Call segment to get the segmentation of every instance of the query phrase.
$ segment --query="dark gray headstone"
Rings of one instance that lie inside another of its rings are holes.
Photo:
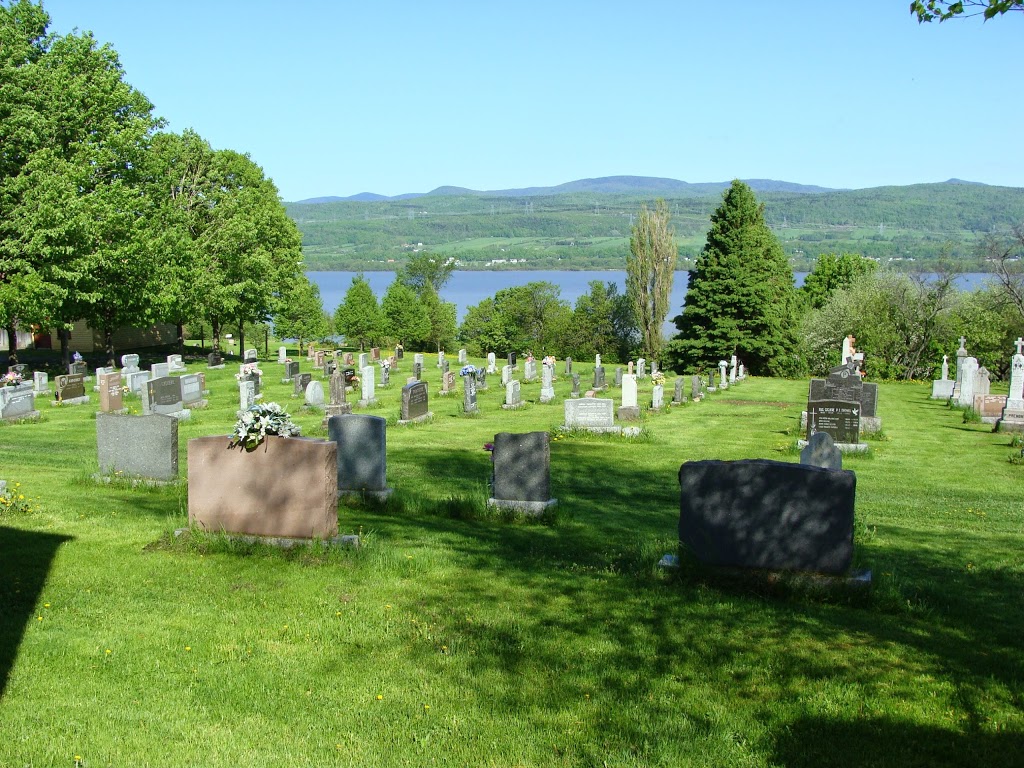
[[[415,362],[413,368],[413,374],[416,379],[419,380],[422,378],[422,363]]]
[[[212,352],[207,356],[208,362],[208,367],[215,367],[219,366],[223,364],[223,360],[221,355],[217,352]]]
[[[833,400],[839,400],[853,402],[860,402],[863,385],[862,380],[855,364],[846,364],[831,369],[825,383],[825,397],[814,399]]]
[[[621,388],[623,379],[623,367],[619,366],[615,368],[614,379],[614,385]]]
[[[594,370],[594,376],[593,389],[602,389],[606,387],[605,378],[605,370],[603,366],[596,366]]]
[[[878,387],[877,383],[863,383],[861,395],[861,417],[877,417],[877,399]]]
[[[416,382],[411,384],[407,384],[402,390],[401,413],[400,420],[406,421],[425,416],[429,413],[427,382]]]
[[[344,491],[370,491],[377,492],[386,490],[386,420],[380,417],[361,414],[346,414],[329,417],[328,422],[328,437],[337,444],[337,488]]]
[[[293,379],[299,372],[300,364],[296,361],[290,361],[285,363],[285,379]]]
[[[299,373],[293,377],[294,396],[299,397],[304,396],[305,390],[311,380],[312,376],[310,373]]]
[[[165,481],[174,480],[178,475],[178,420],[164,415],[126,416],[98,413],[96,417],[98,460],[101,474],[110,475],[119,472],[130,477],[139,477]]]
[[[353,381],[356,376],[356,372],[354,368],[348,367],[343,369],[342,374],[344,378],[346,385],[351,385]]]
[[[477,398],[477,387],[475,375],[471,374],[463,377],[463,404],[464,412],[471,413],[478,411]]]
[[[55,376],[55,395],[57,400],[64,400],[85,397],[84,374],[63,374]]]
[[[573,371],[573,360],[570,356],[565,359],[565,375],[572,375]]]
[[[146,385],[150,412],[157,414],[168,414],[181,412],[184,408],[181,381],[179,377],[168,376],[150,380]]]
[[[502,433],[495,435],[492,458],[494,465],[493,497],[498,500],[515,501],[546,502],[550,501],[550,452],[547,432],[533,432],[524,434]]]
[[[673,401],[676,403],[682,403],[684,397],[683,393],[684,385],[684,379],[678,376],[674,384],[674,388]]]
[[[571,397],[576,398],[580,397],[580,373],[572,373],[572,386]]]
[[[822,401],[809,401],[808,406],[807,429],[807,439],[819,432],[824,432],[830,435],[835,443],[854,444],[859,443],[860,415],[860,403],[835,400],[826,400]]]
[[[680,494],[679,540],[688,545],[700,561],[711,565],[816,572],[839,574],[849,570],[853,553],[853,527],[856,479],[853,472],[766,460],[716,461],[685,462],[679,470]]]
[[[691,378],[691,399],[695,400],[701,397],[702,391],[702,378],[698,375],[693,375]]]
[[[77,361],[69,364],[68,369],[69,375],[87,375],[88,371],[87,363],[83,361]]]
[[[806,446],[800,451],[800,464],[835,470],[842,469],[842,453],[836,446],[831,436],[826,432],[817,432],[811,436]]]

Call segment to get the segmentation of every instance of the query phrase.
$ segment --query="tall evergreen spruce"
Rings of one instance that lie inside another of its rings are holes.
[[[712,217],[706,243],[691,273],[683,312],[673,319],[679,332],[667,347],[667,359],[677,371],[689,369],[714,369],[719,361],[736,354],[751,372],[766,375],[782,375],[795,372],[798,367],[795,357],[795,296],[793,276],[781,246],[766,224],[763,213],[764,207],[746,184],[735,179]]]

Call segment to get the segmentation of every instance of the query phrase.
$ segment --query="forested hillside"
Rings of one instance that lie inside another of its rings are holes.
[[[302,233],[306,266],[311,269],[390,269],[413,251],[425,250],[455,256],[461,268],[558,269],[621,268],[624,262],[632,220],[642,203],[651,203],[657,193],[612,194],[577,192],[549,195],[497,193],[452,194],[448,191],[399,200],[291,203],[286,206]],[[939,259],[951,259],[965,267],[977,267],[977,245],[984,235],[1024,221],[1024,189],[950,182],[815,193],[760,191],[757,196],[766,206],[766,217],[796,269],[807,268],[821,252],[854,252],[911,269],[927,269]],[[683,267],[695,258],[704,242],[710,214],[721,199],[708,185],[691,185],[695,192],[664,195],[669,203]]]

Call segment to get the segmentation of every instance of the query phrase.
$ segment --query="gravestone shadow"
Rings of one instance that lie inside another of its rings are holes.
[[[72,540],[70,536],[27,531],[0,526],[0,697],[3,696],[22,639],[29,623],[34,619],[37,602],[58,549],[65,542]]]

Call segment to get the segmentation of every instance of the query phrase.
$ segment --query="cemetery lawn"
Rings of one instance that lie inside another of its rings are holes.
[[[186,440],[229,432],[238,402],[234,365],[208,373],[210,407],[180,425],[181,483],[156,488],[96,482],[95,392],[88,406],[54,408],[41,398],[39,423],[0,424],[0,476],[31,500],[31,512],[0,515],[0,766],[630,766],[1012,766],[1024,760],[1024,466],[1011,465],[1009,439],[929,399],[930,384],[881,384],[878,399],[885,437],[870,441],[871,454],[843,460],[857,475],[856,567],[873,571],[871,591],[817,589],[816,585],[721,577],[684,560],[677,572],[658,568],[659,558],[677,550],[679,464],[694,459],[773,458],[791,462],[808,382],[752,378],[707,400],[647,416],[637,439],[566,435],[551,439],[552,486],[559,510],[548,522],[503,519],[484,510],[490,455],[481,448],[500,431],[555,430],[571,382],[562,374],[551,406],[538,404],[540,383],[522,385],[527,409],[502,411],[500,377],[490,376],[476,417],[461,415],[461,393],[441,399],[439,373],[427,356],[432,423],[395,427],[401,387],[413,364],[409,353],[370,413],[388,417],[388,482],[396,491],[388,504],[345,502],[340,507],[340,532],[362,534],[361,549],[281,551],[172,532],[187,525]],[[321,436],[320,415],[300,408],[276,362],[262,362],[265,398],[289,409],[308,435]],[[641,383],[640,402],[650,403],[650,382]],[[187,359],[190,372],[207,370],[198,359]],[[592,369],[577,365],[585,384]]]

